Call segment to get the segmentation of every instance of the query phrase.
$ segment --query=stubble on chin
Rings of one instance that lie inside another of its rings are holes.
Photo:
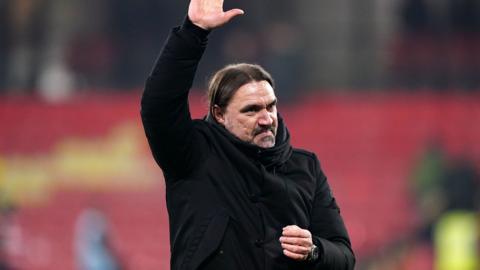
[[[263,137],[258,140],[257,141],[255,144],[256,145],[263,148],[270,148],[275,146],[275,137],[272,135],[268,135]]]

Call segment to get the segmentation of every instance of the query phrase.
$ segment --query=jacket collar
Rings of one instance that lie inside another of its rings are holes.
[[[285,125],[282,117],[278,113],[278,125],[275,146],[270,148],[262,148],[258,146],[241,140],[228,131],[224,126],[217,123],[209,114],[204,120],[210,123],[224,136],[245,154],[251,158],[258,161],[267,168],[279,166],[287,161],[290,157],[292,152],[292,148],[290,144],[290,135]]]

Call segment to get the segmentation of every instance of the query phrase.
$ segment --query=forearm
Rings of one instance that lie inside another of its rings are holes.
[[[149,102],[150,98],[161,97],[163,101],[169,98],[175,98],[188,92],[192,85],[196,69],[206,47],[207,42],[207,38],[209,31],[202,29],[192,24],[187,17],[182,26],[173,29],[162,50],[146,83],[142,99],[142,105]]]
[[[192,84],[198,64],[206,46],[208,32],[195,26],[187,19],[182,26],[173,29],[157,60],[153,69],[147,80],[141,102],[141,115],[146,134],[153,154],[158,164],[165,170],[176,171],[176,164],[185,164],[192,160],[193,151],[190,147],[195,139],[193,125],[188,106],[188,93]]]
[[[314,266],[313,269],[320,269],[343,270],[353,270],[355,263],[355,257],[351,249],[349,241],[344,239],[335,239],[329,240],[322,238],[314,236],[313,239],[314,243],[320,250],[320,255],[317,261],[313,262]]]
[[[317,158],[316,163],[318,175],[317,187],[313,213],[311,220],[310,229],[313,236],[313,241],[316,246],[320,248],[319,258],[314,263],[315,269],[349,270],[354,269],[355,263],[355,257],[351,245],[350,239],[338,206],[332,193],[326,177],[320,167],[319,162]]]

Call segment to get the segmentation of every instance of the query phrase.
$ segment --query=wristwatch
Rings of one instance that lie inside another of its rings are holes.
[[[312,245],[312,247],[309,253],[307,254],[306,261],[312,262],[317,260],[319,256],[319,249],[316,245]]]

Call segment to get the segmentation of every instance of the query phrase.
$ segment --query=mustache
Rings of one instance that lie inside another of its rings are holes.
[[[267,127],[256,127],[253,131],[253,135],[255,136],[259,134],[267,131],[271,131],[274,136],[276,135],[275,132],[275,128],[273,126],[269,126]]]

